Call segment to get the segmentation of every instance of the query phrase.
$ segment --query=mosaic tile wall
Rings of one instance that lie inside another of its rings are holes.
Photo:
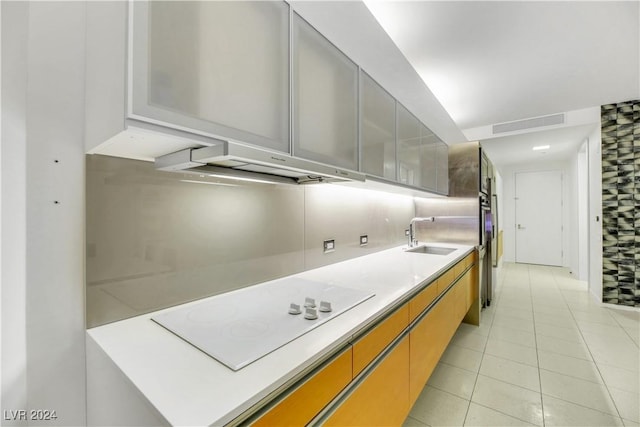
[[[602,105],[601,110],[602,144],[603,239],[603,301],[607,303],[640,307],[640,99],[616,104]]]

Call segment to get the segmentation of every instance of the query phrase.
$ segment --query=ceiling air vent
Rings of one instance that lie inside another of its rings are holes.
[[[492,125],[492,130],[493,134],[497,134],[517,131],[526,129],[549,126],[563,124],[565,121],[565,114],[563,113],[528,119]]]

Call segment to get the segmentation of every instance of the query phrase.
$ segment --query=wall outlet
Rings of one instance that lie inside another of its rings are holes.
[[[368,243],[368,235],[361,235],[359,239],[360,241],[360,246],[366,246]]]
[[[323,245],[324,253],[333,252],[335,249],[335,241],[334,239],[324,240]]]

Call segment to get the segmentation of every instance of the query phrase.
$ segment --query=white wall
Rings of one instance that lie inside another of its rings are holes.
[[[2,410],[37,409],[55,410],[58,418],[46,425],[85,425],[84,282],[84,62],[85,4],[81,2],[2,2],[3,77],[2,82],[2,316]]]
[[[565,161],[552,161],[550,162],[538,161],[532,163],[507,166],[500,168],[500,174],[502,178],[503,186],[503,214],[501,220],[501,226],[504,231],[504,262],[515,262],[515,174],[518,172],[525,172],[559,170],[563,172],[563,196],[564,202],[562,223],[565,231],[563,234],[563,265],[569,268],[569,263],[572,256],[571,251],[570,238],[570,234],[567,230],[567,225],[569,222],[569,213],[573,208],[567,204],[572,200],[566,196],[575,190],[572,186],[571,180],[566,179],[570,168],[569,162]]]
[[[565,249],[565,264],[570,270],[574,277],[578,279],[579,261],[580,256],[578,244],[579,239],[578,220],[579,203],[578,192],[578,154],[576,149],[576,153],[567,161],[566,173],[564,177],[567,188],[572,190],[563,193],[564,204],[564,208],[567,213],[567,221],[564,228],[567,239],[568,248]]]
[[[588,221],[589,235],[589,290],[597,301],[602,302],[602,175],[601,138],[600,127],[598,127],[588,136],[588,154],[589,186],[589,217]]]
[[[26,55],[28,6],[26,2],[2,2],[0,6],[2,17],[1,31],[2,35],[2,80],[2,129],[0,150],[2,163],[0,169],[2,214],[0,231],[1,235],[0,281],[1,297],[0,301],[1,311],[0,325],[2,346],[0,357],[0,371],[1,377],[0,408],[3,415],[5,410],[27,408],[27,387],[26,306],[26,259],[26,109],[27,59]],[[4,421],[3,425],[10,425],[14,423]]]
[[[578,151],[577,160],[577,190],[578,202],[577,206],[578,214],[578,239],[577,243],[578,251],[578,261],[577,278],[582,281],[588,281],[589,269],[589,228],[588,224],[589,218],[589,181],[588,158],[587,154],[588,148],[588,140],[585,140]]]
[[[495,187],[494,191],[497,196],[497,216],[496,239],[496,246],[497,242],[498,236],[501,230],[504,230],[505,203],[504,194],[504,184],[502,176],[499,170],[495,168],[494,173],[495,183]],[[497,274],[499,277],[504,258],[505,257],[500,257],[498,260]]]

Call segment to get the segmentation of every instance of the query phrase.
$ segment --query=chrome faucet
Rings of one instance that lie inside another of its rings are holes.
[[[410,248],[413,247],[418,244],[418,240],[415,237],[415,222],[419,222],[426,221],[433,222],[435,221],[435,217],[415,217],[410,221],[409,228],[409,240],[408,245]]]

